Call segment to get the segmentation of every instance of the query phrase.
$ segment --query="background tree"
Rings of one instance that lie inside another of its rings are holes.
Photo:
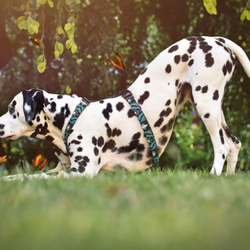
[[[250,52],[248,31],[249,27],[248,17],[249,1],[234,0],[218,1],[216,6],[217,15],[211,15],[206,11],[202,1],[170,0],[158,0],[154,1],[144,0],[128,0],[124,1],[116,0],[3,0],[0,16],[0,30],[1,34],[0,49],[0,65],[1,69],[0,78],[0,112],[4,113],[9,102],[20,90],[31,88],[42,88],[49,92],[64,93],[74,93],[94,100],[114,95],[134,81],[141,70],[162,50],[183,37],[194,35],[205,35],[226,36],[241,45],[248,54]],[[174,149],[170,156],[176,159],[170,164],[169,158],[163,157],[161,165],[175,165],[178,157],[180,165],[188,165],[194,161],[196,166],[200,166],[202,162],[209,166],[212,156],[212,149],[208,136],[204,136],[202,131],[203,127],[189,130],[193,123],[191,108],[187,106],[188,112],[179,114],[183,117],[178,119],[173,140],[176,144],[168,150]],[[248,136],[249,118],[249,80],[242,70],[241,66],[237,66],[232,82],[227,92],[224,108],[229,124],[243,143],[243,148],[240,158],[241,168],[247,168],[249,135]],[[23,139],[18,141],[12,142],[2,140],[0,144],[0,155],[8,154],[7,168],[16,166],[21,159],[31,161],[38,152],[45,154],[52,162],[57,160],[52,151],[56,150],[51,144],[38,142],[33,139]],[[108,60],[114,58],[116,51],[121,55],[126,67],[126,73],[118,71],[109,64]],[[33,44],[29,37],[36,38],[40,41],[39,47]],[[245,12],[245,20],[241,22],[242,16]]]

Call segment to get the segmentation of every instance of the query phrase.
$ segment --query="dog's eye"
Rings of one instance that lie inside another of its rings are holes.
[[[9,113],[12,114],[15,112],[15,108],[13,106],[9,106],[8,109]]]

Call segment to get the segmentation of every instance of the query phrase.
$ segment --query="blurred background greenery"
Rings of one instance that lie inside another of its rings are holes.
[[[124,1],[118,0],[50,0],[1,0],[0,21],[0,114],[6,113],[8,102],[21,90],[32,88],[40,88],[52,92],[65,94],[67,91],[94,100],[114,95],[132,83],[143,68],[161,51],[173,43],[187,36],[198,35],[224,36],[241,45],[250,57],[250,50],[249,21],[240,19],[242,12],[250,6],[249,1],[236,0],[218,1],[217,6],[218,15],[211,15],[207,13],[202,0],[167,0],[128,0]],[[212,163],[213,155],[212,145],[203,125],[193,112],[190,105],[186,105],[177,120],[173,136],[169,145],[161,160],[161,167],[209,168]],[[228,124],[234,133],[242,142],[242,149],[240,153],[238,167],[242,170],[248,170],[250,155],[248,151],[250,140],[249,130],[250,124],[250,100],[248,96],[250,92],[250,83],[238,62],[225,98],[223,107]],[[27,138],[23,138],[16,141],[0,140],[0,156],[7,155],[7,162],[1,165],[9,170],[15,166],[20,166],[23,162],[31,162],[38,153],[42,153],[54,165],[57,160],[53,152],[57,150],[51,143]],[[127,70],[126,74],[117,70],[109,64],[108,60],[114,58],[116,51],[120,54]],[[32,28],[39,28],[37,34],[20,28],[21,23],[17,21],[20,16],[24,16],[30,20],[36,20]],[[46,68],[42,74],[37,71],[37,58],[41,55],[46,64]],[[30,40],[30,36],[35,37],[41,42],[40,46],[34,45]],[[55,50],[62,54],[55,59]],[[71,45],[66,44],[69,39]],[[73,50],[71,44],[75,46]]]

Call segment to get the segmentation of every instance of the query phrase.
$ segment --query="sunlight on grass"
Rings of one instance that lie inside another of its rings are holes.
[[[238,173],[233,176],[223,176],[219,177],[211,176],[207,173],[182,171],[174,172],[145,172],[138,174],[129,174],[125,173],[111,174],[102,173],[91,180],[82,178],[68,179],[32,180],[6,182],[0,181],[1,196],[0,201],[1,220],[0,227],[0,241],[1,249],[16,249],[21,247],[25,249],[155,249],[212,249],[232,249],[236,247],[242,249],[247,249],[250,242],[248,235],[250,223],[249,211],[250,207],[249,192],[250,188],[249,173]]]

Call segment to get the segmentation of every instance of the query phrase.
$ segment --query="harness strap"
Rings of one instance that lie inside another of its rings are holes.
[[[64,135],[64,140],[65,146],[67,150],[68,154],[69,152],[69,148],[67,142],[69,135],[72,133],[73,129],[72,129],[75,123],[80,115],[88,105],[91,102],[86,98],[84,97],[80,103],[76,106],[75,110],[72,115],[66,127]]]
[[[145,136],[149,144],[149,146],[151,150],[153,160],[153,164],[152,167],[158,167],[159,165],[159,157],[156,142],[151,128],[143,112],[140,107],[135,100],[132,93],[128,90],[125,90],[121,92],[121,94],[126,100],[130,105],[134,113],[138,119],[143,129],[144,133]]]

